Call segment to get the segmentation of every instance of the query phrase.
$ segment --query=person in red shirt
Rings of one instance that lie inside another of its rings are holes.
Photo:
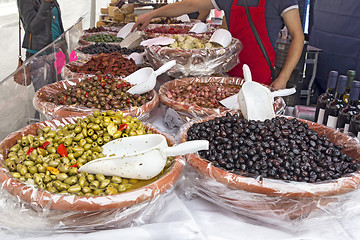
[[[227,24],[232,36],[239,39],[243,45],[243,50],[239,53],[240,63],[228,73],[232,76],[243,77],[242,68],[243,63],[249,65],[253,76],[253,80],[262,83],[269,85],[277,89],[284,89],[302,53],[304,44],[304,36],[296,0],[248,0],[249,9],[255,26],[273,66],[276,54],[276,40],[284,22],[291,37],[291,42],[285,63],[278,77],[272,81],[270,69],[252,32],[246,16],[243,0],[184,0],[163,7],[139,16],[133,28],[144,29],[150,22],[152,18],[159,17],[173,17],[192,12],[211,9],[224,10]]]

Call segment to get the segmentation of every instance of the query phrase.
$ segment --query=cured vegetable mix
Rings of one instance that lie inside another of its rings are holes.
[[[29,135],[25,136],[18,140],[16,144],[10,148],[5,163],[11,175],[21,181],[52,193],[74,194],[80,196],[110,195],[119,193],[141,187],[154,181],[157,177],[146,181],[134,179],[127,179],[116,176],[106,177],[101,174],[90,174],[83,172],[78,173],[78,168],[88,162],[98,158],[104,157],[101,146],[106,143],[114,139],[130,136],[141,135],[151,133],[138,119],[130,116],[124,117],[120,111],[116,113],[112,111],[103,112],[95,111],[93,114],[86,117],[77,119],[76,124],[68,124],[55,130],[48,127],[39,130],[36,136]],[[172,161],[169,157],[168,164]]]

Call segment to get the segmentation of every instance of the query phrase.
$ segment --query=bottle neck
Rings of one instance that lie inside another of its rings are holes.
[[[335,97],[335,99],[343,100],[344,93],[342,93],[336,92]]]
[[[335,94],[335,88],[329,88],[325,91],[330,94]]]

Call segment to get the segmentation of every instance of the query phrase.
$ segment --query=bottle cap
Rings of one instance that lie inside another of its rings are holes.
[[[360,81],[353,81],[352,86],[351,84],[350,95],[350,100],[358,100],[360,91]]]
[[[340,93],[338,94],[343,94],[345,92],[347,81],[347,76],[343,75],[340,75],[337,83],[336,92]]]
[[[330,71],[328,81],[327,88],[335,89],[338,77],[338,72],[336,71]]]

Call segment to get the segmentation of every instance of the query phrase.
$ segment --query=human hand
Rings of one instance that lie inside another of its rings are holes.
[[[138,17],[136,22],[131,30],[131,32],[135,30],[137,27],[137,30],[143,30],[146,26],[150,24],[151,20],[153,17],[153,11],[146,13],[141,15]]]
[[[281,78],[280,76],[274,80],[270,85],[270,87],[272,87],[276,89],[285,89],[286,87],[286,86],[288,79]]]

